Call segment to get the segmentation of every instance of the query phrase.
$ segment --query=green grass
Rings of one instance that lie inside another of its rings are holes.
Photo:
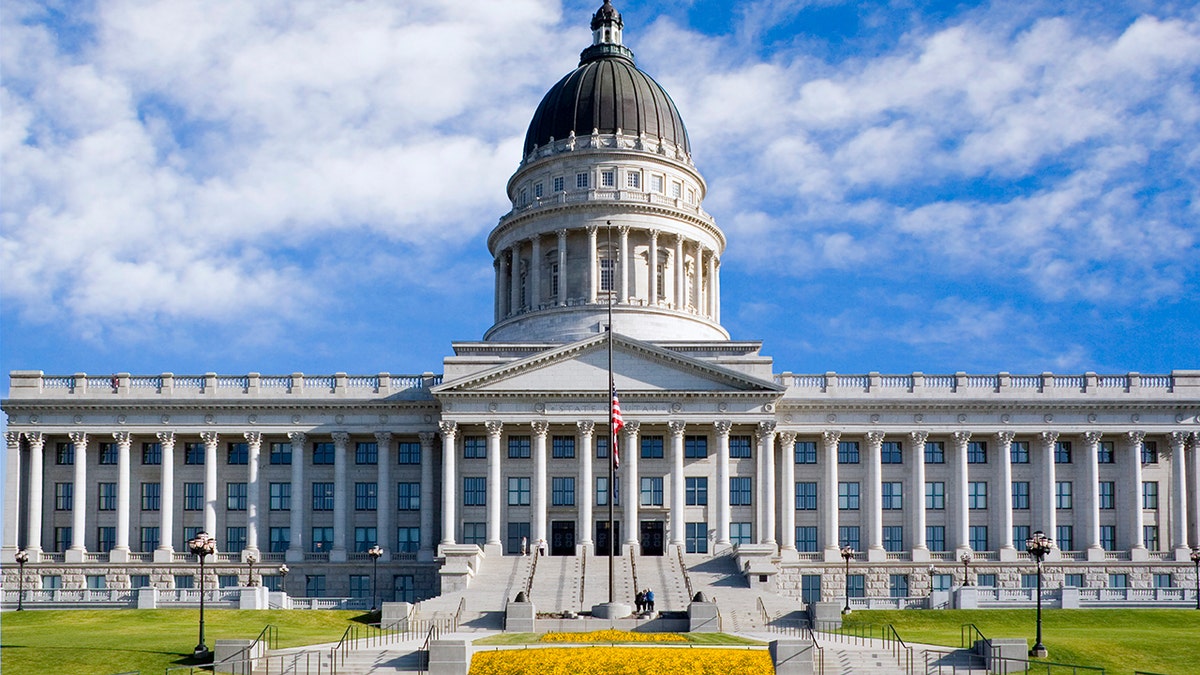
[[[739,646],[764,644],[759,641],[723,633],[689,633],[684,635],[690,644],[713,645],[734,645]],[[474,640],[473,644],[484,646],[494,646],[540,644],[541,633],[502,633]],[[651,643],[638,643],[645,646]]]
[[[1189,675],[1197,672],[1200,658],[1200,610],[1138,609],[1060,610],[1043,610],[1043,642],[1049,651],[1049,661],[1106,668],[1108,675],[1130,675],[1135,669],[1170,675]],[[905,642],[959,646],[961,624],[974,623],[987,638],[1026,638],[1031,645],[1036,632],[1036,615],[1034,610],[985,610],[875,611],[855,611],[846,620],[847,629],[854,626],[893,624]]]
[[[45,611],[5,612],[0,637],[0,667],[6,675],[34,675],[44,673],[70,673],[78,675],[109,675],[120,672],[140,671],[144,674],[161,674],[168,667],[192,664],[191,654],[198,641],[198,610],[79,610]],[[254,639],[267,624],[277,625],[280,648],[338,641],[348,625],[369,615],[355,611],[238,610],[209,610],[205,612],[206,643],[211,650],[217,639]]]

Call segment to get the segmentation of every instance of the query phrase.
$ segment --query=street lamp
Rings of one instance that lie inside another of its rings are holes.
[[[278,572],[281,578],[280,583],[280,591],[286,594],[286,578],[290,570],[286,564],[282,564],[279,568]]]
[[[964,566],[963,586],[970,586],[969,575],[969,565],[973,559],[971,552],[965,552],[961,555],[960,560]]]
[[[200,607],[199,630],[199,641],[193,652],[193,659],[199,659],[207,658],[210,654],[204,640],[204,610],[205,602],[204,579],[204,559],[215,552],[215,540],[206,532],[201,531],[187,543],[191,553],[198,556],[200,565]]]
[[[1043,531],[1038,530],[1026,542],[1026,550],[1035,560],[1037,564],[1037,597],[1036,601],[1037,613],[1037,630],[1036,643],[1029,653],[1031,656],[1044,658],[1049,654],[1042,642],[1042,562],[1046,555],[1052,550],[1054,545],[1053,540],[1047,537]]]
[[[250,554],[245,558],[249,569],[247,586],[252,587],[256,585],[253,570],[254,566],[258,561],[257,556]]]
[[[28,554],[23,550],[17,552],[14,557],[15,561],[18,565],[19,569],[18,588],[18,604],[17,611],[23,611],[23,596],[24,566],[29,560]],[[1195,551],[1192,558],[1196,558]]]
[[[383,550],[377,545],[373,545],[367,552],[373,562],[373,569],[372,598],[373,600],[372,611],[376,610],[378,606],[377,581],[378,581],[377,568],[378,559],[382,556]]]
[[[849,598],[849,568],[850,562],[854,557],[856,553],[853,547],[847,545],[840,548],[840,553],[845,562],[845,604],[841,614],[846,615],[851,613]]]
[[[1200,547],[1191,548],[1190,558],[1193,562],[1195,567],[1196,587],[1197,591],[1196,596],[1196,609],[1200,611]]]

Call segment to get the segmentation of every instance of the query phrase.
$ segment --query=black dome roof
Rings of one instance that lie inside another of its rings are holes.
[[[672,143],[690,155],[690,145],[684,124],[674,103],[661,85],[636,67],[630,51],[622,46],[611,44],[597,44],[583,51],[579,67],[554,85],[543,98],[536,111],[527,132],[523,150],[526,154],[554,139],[566,139],[573,131],[577,136],[590,135],[595,129],[604,134],[613,134],[620,128],[624,134],[639,135]]]

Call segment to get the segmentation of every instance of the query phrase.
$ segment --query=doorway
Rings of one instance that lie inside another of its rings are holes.
[[[610,556],[611,542],[615,539],[617,542],[615,556],[621,556],[620,535],[620,522],[613,522],[615,537],[609,537],[609,527],[610,523],[607,521],[596,521],[595,533],[596,551],[596,556]]]
[[[551,530],[550,555],[557,556],[571,556],[575,555],[575,521],[552,521],[551,526]]]
[[[645,556],[662,556],[664,553],[664,523],[661,521],[641,521],[640,527],[641,533],[641,554]]]

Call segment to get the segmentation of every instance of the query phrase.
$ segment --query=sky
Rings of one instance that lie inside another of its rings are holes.
[[[492,323],[493,273],[485,237],[508,208],[504,184],[517,167],[524,132],[542,94],[578,63],[598,0],[358,0],[244,0],[6,0],[0,31],[0,370],[31,369],[52,373],[438,373],[452,341],[479,340]],[[705,207],[728,236],[721,269],[722,322],[735,340],[760,340],[778,372],[1160,373],[1200,367],[1200,10],[1188,1],[844,2],[837,0],[616,0],[638,65],[671,93],[689,130],[695,163],[709,184]]]

